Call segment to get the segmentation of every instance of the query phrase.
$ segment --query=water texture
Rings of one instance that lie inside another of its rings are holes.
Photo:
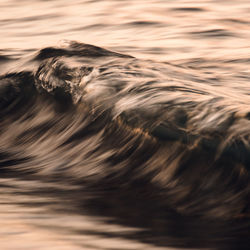
[[[1,0],[0,5],[0,170],[0,250],[26,249],[217,249],[234,250],[249,249],[250,243],[250,129],[249,85],[250,79],[250,1],[235,1],[121,1],[117,0],[103,1],[24,1]]]

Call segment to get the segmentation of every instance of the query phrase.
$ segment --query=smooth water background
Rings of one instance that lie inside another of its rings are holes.
[[[219,0],[209,1],[139,0],[135,1],[123,0],[95,1],[39,0],[0,0],[0,58],[8,57],[15,59],[21,58],[45,46],[53,46],[63,39],[75,40],[96,45],[119,52],[129,54],[139,58],[172,63],[196,70],[197,75],[208,74],[214,79],[219,79],[223,76],[226,85],[230,83],[236,84],[240,83],[249,92],[250,72],[250,0],[242,0],[225,1]],[[21,249],[146,249],[172,249],[162,246],[157,246],[158,237],[150,243],[142,243],[141,237],[137,239],[136,233],[140,228],[132,228],[105,223],[105,219],[76,213],[71,206],[71,198],[66,195],[78,189],[73,186],[54,186],[60,184],[40,182],[36,180],[17,180],[3,177],[0,181],[1,188],[0,199],[0,249],[6,250]],[[123,237],[128,231],[135,234],[135,239],[127,239]],[[185,246],[181,238],[176,237],[176,245]],[[155,238],[146,233],[145,238]],[[64,210],[59,210],[64,203]],[[51,189],[56,193],[53,197]],[[75,195],[83,195],[81,192]]]
[[[167,0],[131,1],[127,0],[93,1],[74,1],[53,0],[49,1],[11,0],[1,0],[0,5],[1,14],[0,19],[0,42],[2,53],[7,53],[5,49],[24,50],[29,50],[47,46],[52,46],[62,39],[76,40],[112,49],[121,52],[128,53],[140,58],[149,58],[160,61],[185,60],[195,61],[200,60],[244,60],[249,60],[250,50],[249,42],[250,36],[250,2],[246,0],[223,1],[219,0],[189,1],[185,0],[173,1]]]

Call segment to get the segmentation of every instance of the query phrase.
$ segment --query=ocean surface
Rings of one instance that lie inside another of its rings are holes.
[[[0,7],[0,240],[0,250],[60,250],[111,249],[166,250],[189,249],[235,250],[250,250],[250,34],[250,0],[209,0],[199,1],[177,0],[135,0],[71,0],[0,0]]]

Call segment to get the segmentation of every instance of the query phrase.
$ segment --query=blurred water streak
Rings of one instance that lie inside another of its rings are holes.
[[[175,64],[183,68],[182,74],[175,77],[180,79],[191,77],[185,71],[195,70],[200,79],[205,79],[220,83],[236,90],[230,94],[237,100],[237,92],[249,92],[250,72],[250,0],[231,0],[227,1],[213,0],[196,1],[182,0],[177,1],[167,0],[122,0],[74,0],[70,1],[62,0],[0,0],[0,70],[9,70],[5,59],[18,59],[28,56],[40,48],[56,45],[61,39],[77,40],[82,42],[97,45],[121,53],[129,54],[138,58]],[[84,204],[73,204],[72,192],[75,197],[86,195],[76,184],[69,183],[65,185],[61,183],[41,181],[33,179],[23,180],[8,177],[0,178],[0,248],[4,250],[25,249],[76,249],[174,249],[168,246],[168,241],[177,248],[193,246],[199,248],[207,245],[213,247],[218,240],[218,249],[229,249],[228,245],[224,246],[219,239],[210,239],[198,234],[200,226],[198,222],[180,222],[182,218],[173,218],[169,223],[170,228],[162,230],[166,225],[158,221],[153,221],[155,233],[144,231],[139,227],[120,226],[118,221],[113,221],[101,213],[98,218],[96,210],[93,217],[89,216],[89,212],[80,211]],[[221,238],[229,243],[234,232],[227,232],[226,236],[222,233],[218,234]],[[250,236],[246,234],[240,234],[239,242],[233,242],[232,249],[236,249],[240,241]],[[185,226],[192,229],[189,235],[181,231]],[[163,231],[170,234],[169,238],[163,238]],[[239,249],[247,249],[243,242]],[[103,205],[97,204],[102,208],[106,206],[105,201]],[[128,204],[128,210],[133,210]],[[203,246],[201,242],[208,242]],[[194,78],[189,80],[196,82]]]

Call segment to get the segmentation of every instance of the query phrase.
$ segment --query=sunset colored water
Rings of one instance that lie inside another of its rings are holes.
[[[0,250],[39,249],[44,250],[127,249],[170,250],[185,249],[248,250],[250,245],[250,71],[250,0],[217,1],[122,0],[50,0],[0,0],[0,7],[0,223]]]

